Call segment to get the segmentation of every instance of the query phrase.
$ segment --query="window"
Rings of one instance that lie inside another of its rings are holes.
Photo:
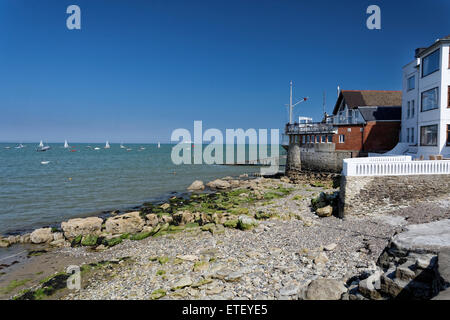
[[[321,143],[326,143],[326,135],[322,135],[321,139]]]
[[[305,144],[306,138],[303,134],[302,137],[302,144]]]
[[[420,135],[420,140],[421,138],[420,145],[423,146],[437,146],[437,139],[438,125],[432,125],[428,126],[423,126],[419,129],[421,130]]]
[[[414,128],[411,128],[411,143],[414,143],[415,142],[414,137]]]
[[[408,101],[407,104],[407,118],[410,118],[410,101]]]
[[[422,77],[424,77],[434,72],[439,70],[440,50],[437,50],[422,59]]]
[[[439,97],[438,91],[438,87],[431,89],[421,93],[421,104],[422,104],[421,108],[421,112],[439,108],[438,107],[438,95]]]
[[[407,79],[407,90],[409,91],[415,89],[415,76],[412,76]]]
[[[448,86],[448,106],[446,107],[450,108],[450,86]]]
[[[411,103],[411,117],[414,117],[415,113],[415,100],[412,100]]]
[[[332,140],[333,136],[332,135],[328,135],[328,143],[332,143],[333,141]]]
[[[309,145],[310,141],[310,136],[309,135],[307,136],[306,137],[307,142]]]
[[[450,125],[447,125],[447,138],[446,145],[449,146],[450,146]]]
[[[410,128],[407,128],[406,141],[407,142],[409,143],[410,141]]]
[[[345,136],[346,135],[343,134],[339,135],[339,143],[345,143]]]

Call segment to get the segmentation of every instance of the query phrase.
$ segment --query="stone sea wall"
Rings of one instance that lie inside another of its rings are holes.
[[[345,215],[360,215],[373,212],[374,208],[381,208],[384,212],[391,207],[402,205],[410,205],[417,202],[448,197],[450,193],[450,175],[407,175],[403,176],[379,176],[375,177],[365,176],[341,176],[341,185],[339,207],[339,214],[342,218]]]

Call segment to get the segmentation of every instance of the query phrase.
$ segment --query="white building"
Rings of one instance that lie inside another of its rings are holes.
[[[301,124],[312,123],[313,121],[313,119],[309,117],[305,117],[299,116],[299,118],[298,123]]]
[[[450,36],[436,40],[430,47],[416,49],[414,60],[403,67],[402,117],[401,134],[401,142],[393,151],[397,153],[409,153],[419,157],[423,155],[426,160],[431,155],[441,155],[450,159],[450,53],[449,49],[450,43]]]

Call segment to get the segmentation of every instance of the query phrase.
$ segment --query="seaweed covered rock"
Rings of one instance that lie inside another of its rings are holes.
[[[178,225],[184,225],[189,223],[194,222],[194,214],[188,211],[181,211],[174,214],[173,215],[173,221]]]
[[[241,215],[238,219],[238,223],[237,227],[242,230],[247,230],[252,228],[258,225],[258,222],[254,219],[251,217],[245,215]]]
[[[148,226],[155,227],[159,222],[158,216],[156,214],[152,213],[150,214],[148,214],[144,217],[146,217],[146,225]]]

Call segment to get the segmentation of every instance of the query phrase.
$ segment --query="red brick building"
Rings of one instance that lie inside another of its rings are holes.
[[[289,125],[289,128],[294,128],[294,132],[289,133],[287,128],[291,143],[299,143],[300,147],[318,149],[318,144],[334,144],[334,151],[351,151],[354,156],[363,156],[370,152],[379,153],[388,151],[395,147],[399,140],[401,116],[402,91],[342,90],[335,105],[332,116],[326,116],[322,123],[298,124]]]

